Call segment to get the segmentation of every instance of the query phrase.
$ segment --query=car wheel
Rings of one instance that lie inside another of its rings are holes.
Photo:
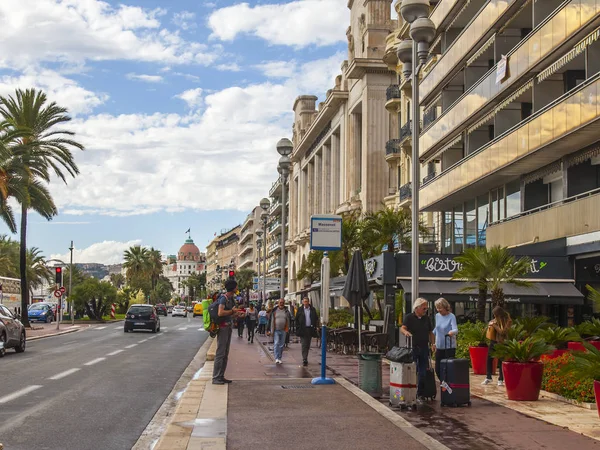
[[[0,358],[4,356],[5,354],[6,347],[5,347],[7,339],[6,340],[6,336],[3,332],[3,334],[0,334],[0,343],[3,345],[0,345]]]
[[[25,351],[26,345],[26,336],[24,330],[21,334],[18,346],[14,348],[17,353],[21,353]]]
[[[156,333],[157,332],[157,328],[156,323],[151,331],[152,333]]]
[[[125,326],[124,329],[124,333],[127,333],[129,331]]]

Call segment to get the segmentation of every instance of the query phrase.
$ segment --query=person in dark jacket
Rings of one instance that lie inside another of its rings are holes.
[[[310,303],[309,298],[305,297],[302,299],[303,306],[298,309],[295,319],[296,325],[296,330],[297,334],[301,339],[303,366],[308,366],[308,355],[312,338],[317,336],[318,317],[315,308]]]

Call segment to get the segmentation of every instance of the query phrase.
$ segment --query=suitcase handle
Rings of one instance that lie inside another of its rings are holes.
[[[412,349],[413,348],[412,341],[412,336],[406,336],[406,348]]]

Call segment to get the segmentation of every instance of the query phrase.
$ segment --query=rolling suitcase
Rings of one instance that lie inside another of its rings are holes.
[[[440,387],[441,391],[441,406],[456,406],[471,405],[470,396],[470,365],[468,359],[443,359],[440,361],[441,381]]]
[[[435,372],[432,365],[430,360],[429,367],[426,371],[424,388],[423,389],[422,395],[425,399],[434,400],[437,394],[437,389]]]
[[[407,363],[396,362],[390,361],[390,384],[389,405],[392,407],[416,407],[417,393],[417,372],[415,362]],[[412,348],[412,342],[407,340],[407,348]]]

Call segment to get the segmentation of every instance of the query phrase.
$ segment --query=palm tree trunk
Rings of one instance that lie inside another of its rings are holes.
[[[505,306],[504,295],[503,290],[502,288],[499,288],[492,290],[492,302],[493,306],[501,306],[503,309]]]
[[[477,308],[477,321],[485,322],[485,313],[487,297],[487,289],[479,289],[478,295]]]
[[[26,265],[27,249],[26,241],[27,219],[27,206],[22,204],[21,209],[22,213],[21,215],[20,238],[20,259],[19,257],[20,264],[21,298],[21,321],[25,327],[29,327],[28,317],[29,295],[29,290],[27,280],[27,269]]]

